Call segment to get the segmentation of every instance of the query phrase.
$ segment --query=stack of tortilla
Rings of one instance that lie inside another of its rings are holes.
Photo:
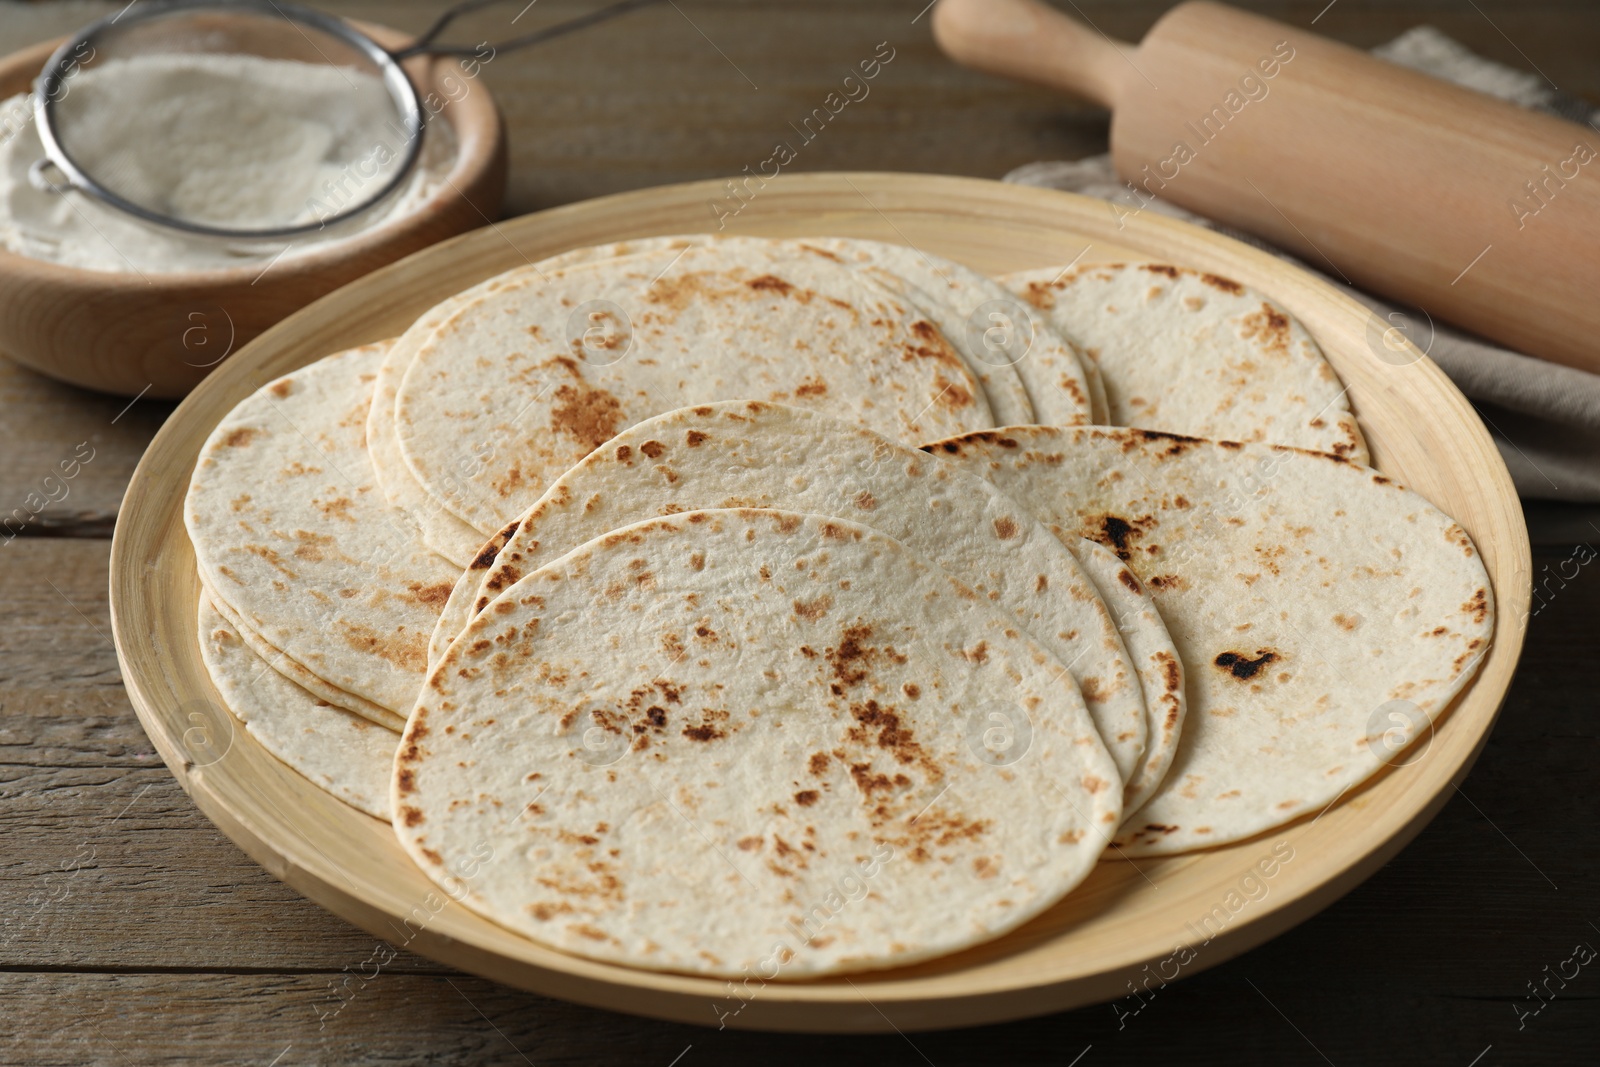
[[[1325,809],[1433,724],[1487,653],[1494,618],[1488,579],[1466,532],[1420,497],[1373,470],[1343,388],[1312,338],[1281,306],[1232,280],[1157,263],[1101,264],[994,279],[911,248],[851,239],[778,240],[690,235],[584,248],[489,279],[433,308],[399,339],[330,356],[263,387],[218,424],[197,464],[185,512],[202,583],[200,647],[222,700],[285,765],[358,809],[388,821],[418,866],[467,906],[527,938],[589,958],[680,973],[795,978],[898,966],[997,937],[1055,904],[1105,858],[1170,854],[1241,840]]]

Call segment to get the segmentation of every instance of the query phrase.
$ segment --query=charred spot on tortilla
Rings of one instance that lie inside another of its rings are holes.
[[[1253,658],[1247,654],[1230,651],[1220,653],[1214,660],[1215,665],[1230,673],[1233,677],[1243,680],[1251,679],[1264,667],[1280,658],[1279,654],[1271,650],[1258,650]]]

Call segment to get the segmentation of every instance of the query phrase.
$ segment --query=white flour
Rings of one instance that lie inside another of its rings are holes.
[[[405,149],[404,131],[387,119],[393,113],[379,79],[358,70],[257,57],[167,54],[108,60],[77,73],[57,107],[57,124],[68,150],[93,177],[135,204],[190,221],[242,229],[310,223],[339,211],[391,177]],[[42,193],[28,183],[28,167],[43,154],[27,95],[0,101],[0,244],[14,253],[76,267],[106,271],[183,271],[245,265],[303,253],[415,209],[439,188],[455,159],[455,138],[446,121],[430,123],[417,166],[390,200],[331,232],[242,246],[143,223],[82,193]]]

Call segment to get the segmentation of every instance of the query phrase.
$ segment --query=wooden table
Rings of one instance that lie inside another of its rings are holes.
[[[0,539],[0,781],[0,1063],[307,1063],[682,1064],[856,1060],[886,1063],[1351,1063],[1479,1064],[1600,1062],[1600,962],[1554,978],[1579,945],[1600,946],[1600,759],[1592,683],[1600,573],[1586,544],[1600,544],[1600,507],[1530,507],[1540,591],[1521,672],[1482,760],[1434,824],[1374,878],[1316,919],[1265,947],[1159,992],[1134,1016],[1101,1006],[1011,1025],[936,1035],[777,1038],[639,1020],[511,991],[402,952],[372,977],[373,940],[276,883],[215,830],[180,791],[141,731],[121,688],[106,610],[108,539],[126,478],[169,406],[86,395],[0,363],[0,512],[57,496],[14,540]],[[505,109],[514,147],[509,214],[648,184],[735,173],[758,160],[881,40],[896,56],[872,90],[803,151],[795,167],[946,171],[995,177],[1031,158],[1073,158],[1104,149],[1106,116],[1069,102],[952,69],[932,49],[920,0],[682,1],[543,52],[497,58],[484,76]],[[1366,47],[1426,20],[1492,58],[1541,71],[1568,92],[1600,99],[1600,11],[1574,0],[1338,0],[1322,12],[1317,29]],[[119,4],[0,5],[0,36],[8,47],[63,31]],[[1167,4],[1158,0],[1076,0],[1073,6],[1111,35],[1135,40]],[[324,4],[412,30],[422,27],[436,4]],[[470,19],[463,40],[505,34],[514,5]],[[1327,2],[1248,4],[1303,26]],[[512,29],[551,22],[584,6],[543,0]],[[44,480],[60,460],[91,452],[65,491]]]

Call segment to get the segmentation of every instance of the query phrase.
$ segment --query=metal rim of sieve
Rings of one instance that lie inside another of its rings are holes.
[[[297,5],[266,0],[233,0],[225,5],[212,0],[165,0],[145,5],[128,19],[129,9],[94,22],[63,44],[50,58],[35,84],[34,117],[45,156],[30,167],[30,181],[60,193],[72,188],[145,222],[194,234],[236,240],[259,240],[300,236],[333,227],[382,203],[409,175],[421,151],[422,109],[418,92],[394,56],[369,37],[336,18]],[[368,198],[322,220],[286,227],[255,229],[236,229],[196,223],[161,214],[130,201],[98,182],[65,150],[55,132],[55,106],[77,64],[80,49],[108,31],[186,11],[207,10],[231,13],[243,11],[303,24],[341,40],[368,58],[381,73],[385,88],[405,124],[408,141],[400,163],[392,176]],[[45,166],[53,166],[68,180],[65,186],[53,184],[42,174]]]

